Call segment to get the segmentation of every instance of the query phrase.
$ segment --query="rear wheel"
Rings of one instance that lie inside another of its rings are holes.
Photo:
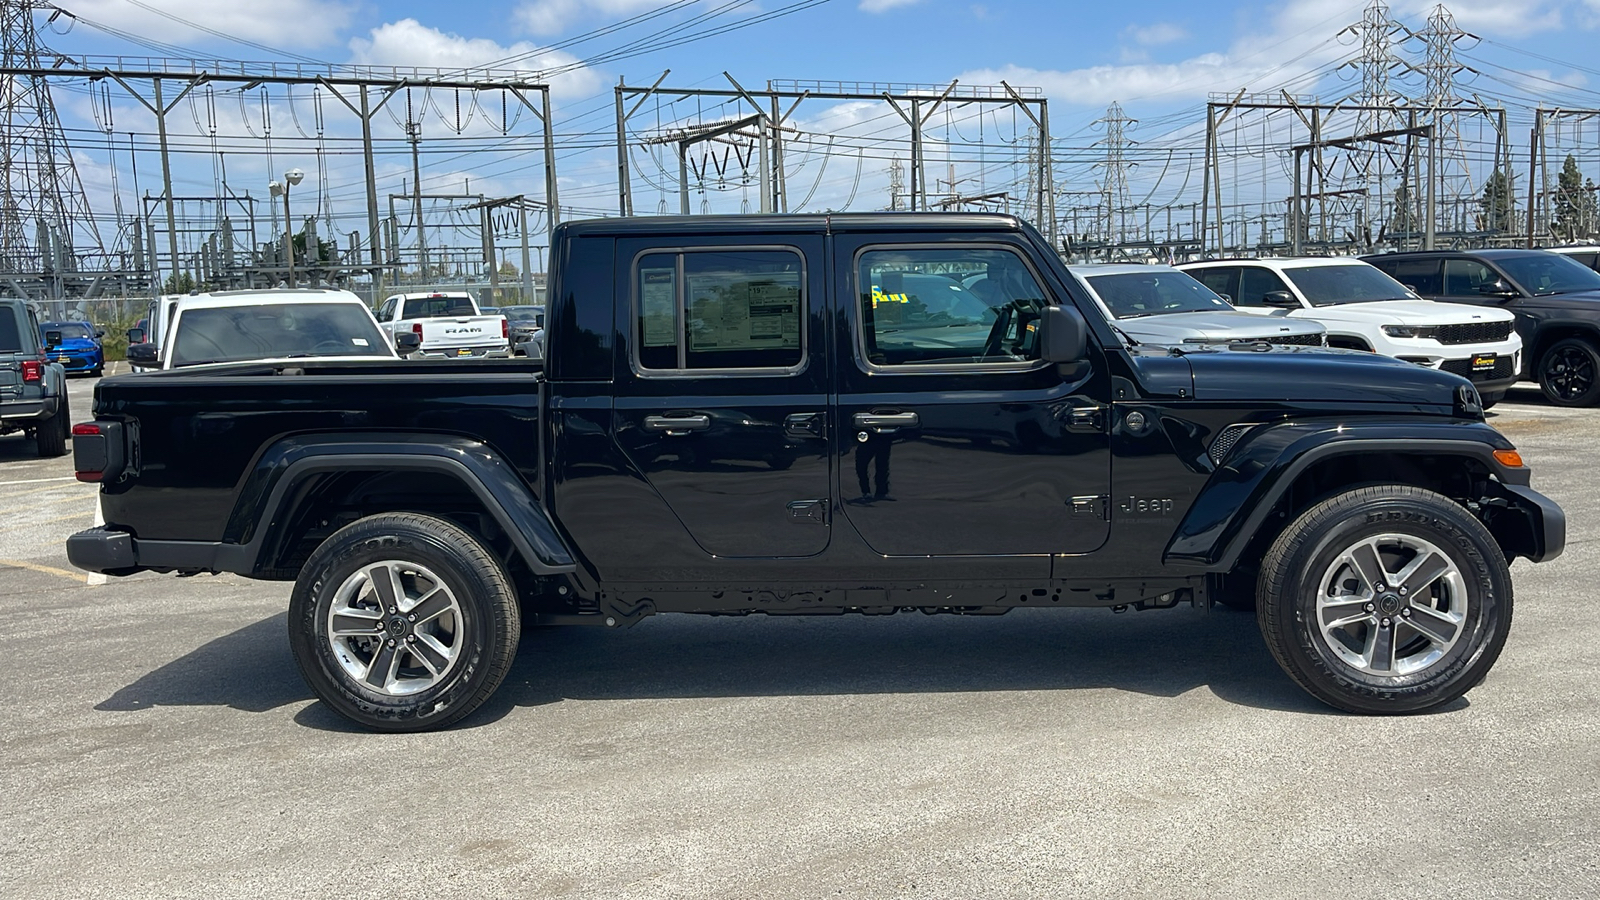
[[[71,428],[71,416],[68,399],[63,384],[63,392],[58,410],[51,418],[39,423],[36,430],[38,455],[42,457],[58,457],[66,455]]]
[[[1479,520],[1444,496],[1408,485],[1380,485],[1339,494],[1307,510],[1277,539],[1263,561],[1259,592],[1258,621],[1271,653],[1294,680],[1320,700],[1344,710],[1361,713],[1402,713],[1426,710],[1456,700],[1482,680],[1500,654],[1512,619],[1512,593],[1508,565],[1498,545]]]
[[[1600,399],[1600,352],[1591,341],[1581,338],[1568,338],[1559,341],[1549,348],[1539,360],[1538,381],[1547,399],[1553,404],[1572,407],[1592,406]]]
[[[362,519],[334,533],[312,554],[298,578],[290,603],[289,635],[297,665],[314,692],[336,712],[364,726],[380,731],[419,731],[445,727],[474,711],[496,690],[510,668],[520,634],[520,612],[515,592],[501,565],[475,538],[450,521],[417,514],[383,514]]]

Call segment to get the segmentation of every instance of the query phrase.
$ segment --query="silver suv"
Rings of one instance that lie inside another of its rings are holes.
[[[1223,298],[1189,275],[1165,265],[1102,264],[1068,266],[1070,272],[1087,288],[1101,310],[1118,329],[1138,343],[1171,346],[1246,342],[1298,346],[1326,346],[1325,328],[1317,322],[1276,318],[1269,319],[1237,311]]]

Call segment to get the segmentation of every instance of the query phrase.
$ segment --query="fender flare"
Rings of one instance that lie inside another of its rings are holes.
[[[1376,453],[1463,457],[1481,463],[1504,484],[1527,487],[1531,475],[1527,468],[1508,468],[1492,456],[1496,449],[1514,449],[1510,442],[1486,423],[1452,420],[1426,424],[1373,421],[1365,423],[1346,420],[1340,423],[1291,423],[1261,426],[1243,439],[1224,464],[1216,469],[1189,509],[1163,552],[1163,562],[1202,563],[1209,571],[1230,572],[1278,502],[1307,468],[1332,458]]]
[[[263,561],[276,552],[291,509],[293,492],[313,476],[333,472],[382,472],[405,471],[436,473],[455,478],[479,500],[510,539],[517,553],[535,574],[554,575],[576,571],[576,560],[547,512],[514,467],[497,452],[480,441],[451,435],[379,434],[307,434],[274,442],[260,455],[247,476],[225,530],[224,542],[218,554],[221,569],[255,576],[265,569]]]

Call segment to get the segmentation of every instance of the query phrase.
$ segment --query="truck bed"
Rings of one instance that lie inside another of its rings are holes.
[[[105,378],[95,390],[95,416],[124,422],[136,451],[126,477],[103,487],[104,516],[145,540],[236,541],[251,523],[229,521],[255,470],[280,442],[302,433],[342,434],[453,435],[484,444],[521,473],[531,489],[537,488],[540,366],[525,360],[320,362],[308,359],[291,365],[250,363]]]

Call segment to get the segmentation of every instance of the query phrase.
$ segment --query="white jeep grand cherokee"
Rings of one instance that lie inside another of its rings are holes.
[[[1230,298],[1237,310],[1263,315],[1309,319],[1325,325],[1329,347],[1372,351],[1467,377],[1475,384],[1486,408],[1502,399],[1520,371],[1522,342],[1515,330],[1511,311],[1424,300],[1381,271],[1360,260],[1344,258],[1271,258],[1196,262],[1177,266],[1216,292]]]

